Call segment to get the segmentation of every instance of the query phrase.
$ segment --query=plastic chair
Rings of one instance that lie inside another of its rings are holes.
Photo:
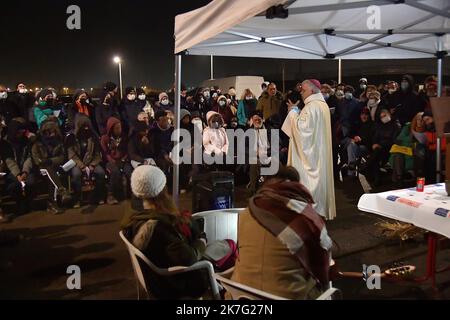
[[[143,288],[146,293],[148,298],[150,298],[151,289],[146,282],[140,265],[139,260],[145,263],[153,273],[160,277],[172,276],[178,274],[190,272],[192,271],[205,269],[207,271],[212,293],[214,299],[220,300],[219,288],[216,281],[214,278],[214,270],[212,264],[207,261],[200,261],[188,267],[184,266],[176,266],[168,268],[160,268],[155,265],[139,250],[126,238],[122,230],[118,233],[125,244],[130,255],[133,269],[136,279],[137,293],[138,301],[140,297],[140,289],[139,285]]]
[[[238,239],[238,214],[246,209],[244,208],[235,208],[231,209],[224,209],[205,211],[196,213],[192,215],[192,219],[203,219],[204,223],[203,231],[204,231],[206,235],[209,242],[220,240],[229,239],[234,240],[236,243]]]
[[[215,278],[226,290],[231,296],[233,300],[239,300],[243,299],[252,300],[288,300],[288,299],[248,286],[231,280],[226,278],[221,275],[215,274]],[[331,287],[319,296],[316,300],[333,300],[333,296],[337,294],[339,299],[343,298],[339,289]]]

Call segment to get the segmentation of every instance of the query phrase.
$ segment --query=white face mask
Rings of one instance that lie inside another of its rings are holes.
[[[210,97],[210,92],[209,91],[205,91],[204,93],[203,91],[203,96],[207,99],[211,98]]]
[[[134,94],[128,94],[127,97],[128,100],[133,101],[136,99],[136,95]]]
[[[8,93],[6,91],[4,92],[0,92],[0,100],[3,100],[7,98],[8,97]]]
[[[247,100],[251,100],[254,98],[251,96],[246,96],[245,100],[246,99]]]
[[[386,124],[387,123],[391,121],[391,117],[388,115],[384,116],[386,117],[381,118],[382,123]]]
[[[368,85],[362,84],[360,85],[360,89],[365,90],[367,86]]]
[[[139,100],[146,100],[146,95],[144,94],[142,94],[138,96]]]
[[[86,99],[86,104],[90,104],[90,100],[88,99]]]
[[[22,93],[27,93],[27,89],[22,88],[18,90],[18,92],[24,94]]]
[[[346,92],[345,94],[345,98],[349,100],[351,100],[353,98],[353,94],[350,92]]]
[[[336,97],[340,99],[344,97],[344,92],[341,90],[337,90],[335,96],[336,94]]]
[[[378,105],[379,101],[375,99],[369,99],[368,102],[368,106],[370,107],[374,107]]]
[[[161,104],[165,106],[169,104],[169,103],[168,99],[163,99],[161,102]]]
[[[222,107],[226,105],[226,101],[222,100],[221,100],[217,103]]]
[[[396,89],[388,89],[388,93],[391,94],[395,93],[396,91]]]
[[[213,93],[212,97],[215,98],[219,97],[218,96],[218,94],[217,93]]]

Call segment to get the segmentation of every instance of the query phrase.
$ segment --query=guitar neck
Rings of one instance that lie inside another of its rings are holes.
[[[361,272],[338,272],[339,276],[343,277],[354,278],[363,278],[363,273]],[[383,273],[377,275],[380,277],[384,277],[386,275]],[[375,273],[374,275],[376,275]]]

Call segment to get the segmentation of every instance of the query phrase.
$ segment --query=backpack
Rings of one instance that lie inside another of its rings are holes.
[[[234,267],[236,260],[238,256],[238,248],[236,242],[230,239],[221,240],[215,241],[207,245],[203,257],[212,263],[216,271],[222,272]]]

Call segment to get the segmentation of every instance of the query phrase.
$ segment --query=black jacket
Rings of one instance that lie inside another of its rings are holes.
[[[99,105],[95,109],[95,114],[97,125],[99,131],[99,135],[101,136],[107,133],[106,128],[107,121],[109,117],[114,116],[120,118],[117,99],[114,97],[107,99],[106,98],[109,93],[105,92],[101,95]]]
[[[375,131],[373,139],[373,144],[378,144],[382,146],[384,148],[390,149],[400,131],[400,129],[396,121],[391,120],[391,121],[385,124],[381,122],[376,124],[375,127]]]
[[[424,110],[424,102],[414,90],[414,81],[412,77],[407,75],[403,77],[408,81],[409,85],[408,89],[405,91],[399,90],[388,100],[389,108],[395,108],[395,113],[392,115],[399,121],[402,126],[406,123],[411,121],[416,114]]]

